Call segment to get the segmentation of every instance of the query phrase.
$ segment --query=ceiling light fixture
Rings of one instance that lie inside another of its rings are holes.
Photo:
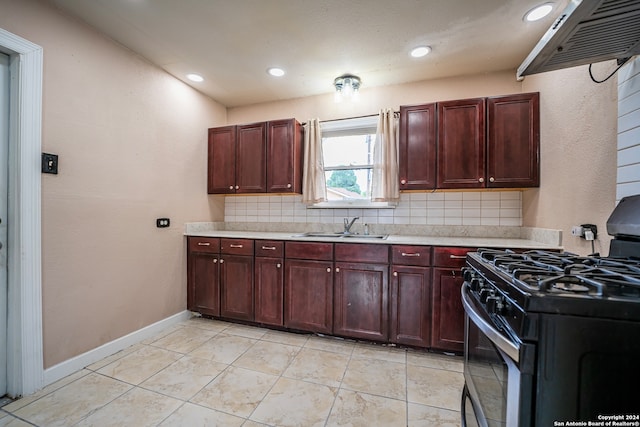
[[[349,98],[353,101],[356,101],[358,97],[359,89],[361,85],[361,79],[357,76],[350,74],[345,74],[338,77],[334,80],[335,91],[335,102],[341,102],[343,98]]]
[[[527,22],[533,22],[541,19],[545,17],[552,11],[553,7],[552,3],[544,3],[530,10],[525,14],[524,19]]]
[[[431,52],[432,50],[430,46],[419,46],[413,49],[412,49],[410,53],[412,57],[418,58],[421,57],[425,56]]]
[[[186,77],[190,80],[196,82],[200,82],[204,81],[204,79],[201,75],[193,73],[189,74],[188,73]]]
[[[276,77],[280,77],[284,75],[285,73],[285,71],[283,69],[275,67],[274,67],[267,69],[267,72],[271,75]]]

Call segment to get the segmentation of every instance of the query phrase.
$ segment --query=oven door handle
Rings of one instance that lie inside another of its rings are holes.
[[[497,330],[477,313],[473,306],[474,304],[469,294],[468,286],[465,281],[462,287],[462,301],[465,311],[469,317],[480,330],[483,333],[501,350],[513,360],[514,362],[519,363],[519,346],[515,344],[506,338]]]

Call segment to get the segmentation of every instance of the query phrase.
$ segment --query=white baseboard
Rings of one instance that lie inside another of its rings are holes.
[[[190,318],[192,314],[189,310],[185,310],[148,326],[138,330],[79,355],[44,370],[44,386],[50,384],[102,359],[139,342],[152,337],[163,330]]]

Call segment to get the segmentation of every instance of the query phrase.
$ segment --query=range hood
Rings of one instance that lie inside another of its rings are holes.
[[[640,0],[571,0],[569,4],[556,20],[517,70],[519,80],[522,76],[615,59],[622,60],[640,54]]]

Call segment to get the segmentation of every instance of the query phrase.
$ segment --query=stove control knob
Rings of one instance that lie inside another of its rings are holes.
[[[471,279],[470,283],[470,287],[472,291],[477,292],[481,290],[479,289],[482,289],[484,284],[484,280],[480,278],[476,277],[475,277]]]
[[[472,269],[465,267],[463,267],[462,270],[462,276],[464,281],[466,282],[470,282],[474,275],[474,271]]]
[[[499,296],[492,295],[488,297],[486,302],[486,306],[488,313],[495,314],[502,314],[503,309],[504,305],[503,302],[503,298]]]
[[[485,287],[480,290],[479,298],[482,303],[486,303],[487,302],[489,298],[494,296],[494,290],[486,287]]]

